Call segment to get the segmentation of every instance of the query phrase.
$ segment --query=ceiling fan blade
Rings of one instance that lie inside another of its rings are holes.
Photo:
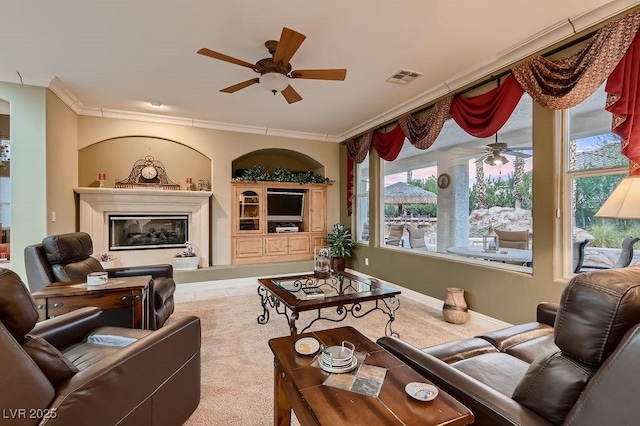
[[[197,53],[205,56],[235,64],[256,70],[256,65],[241,60],[236,58],[231,57],[227,55],[217,52],[211,50],[206,48],[201,48]]]
[[[346,69],[319,69],[317,70],[295,70],[290,73],[291,78],[313,79],[326,80],[345,80],[347,71]]]
[[[282,65],[283,66],[287,65],[295,53],[306,38],[306,36],[284,26],[276,50],[273,57],[273,63]]]
[[[532,155],[522,151],[518,150],[516,150],[508,149],[502,152],[505,154],[512,155],[518,157],[526,158],[530,158]]]
[[[222,92],[229,93],[233,93],[249,86],[254,84],[259,83],[259,78],[254,78],[249,80],[248,80],[231,86],[220,90]]]
[[[303,98],[293,89],[291,85],[290,85],[281,92],[282,94],[289,104],[291,104],[299,101]]]

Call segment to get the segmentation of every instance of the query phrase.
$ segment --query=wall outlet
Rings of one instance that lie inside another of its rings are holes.
[[[365,257],[365,266],[368,266],[369,265],[369,261],[368,257]]]

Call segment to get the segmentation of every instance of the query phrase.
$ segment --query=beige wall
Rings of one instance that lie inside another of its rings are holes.
[[[46,235],[51,235],[76,231],[76,213],[73,187],[77,185],[78,177],[77,128],[77,115],[52,92],[47,89],[46,104],[47,186],[47,212],[45,218],[47,222],[47,228]]]
[[[183,144],[198,151],[211,160],[211,180],[213,196],[212,221],[212,262],[214,266],[231,264],[231,225],[229,216],[231,212],[231,195],[230,184],[232,173],[232,161],[253,151],[265,149],[285,149],[302,152],[325,166],[325,176],[338,181],[340,173],[339,154],[339,144],[270,136],[230,132],[189,127],[93,117],[82,116],[78,118],[78,151],[97,142],[115,138],[143,135],[147,137],[163,138]],[[330,226],[339,220],[340,189],[340,182],[336,183],[328,188],[328,222]],[[189,176],[189,168],[182,170],[171,171],[170,176],[184,177]],[[148,154],[159,158],[152,149]]]
[[[78,186],[85,187],[93,187],[98,186],[97,175],[100,171],[106,173],[107,179],[105,186],[109,188],[115,188],[115,182],[126,179],[129,175],[136,161],[145,159],[146,156],[152,156],[154,160],[163,164],[168,177],[173,182],[180,185],[181,189],[185,189],[186,178],[191,177],[195,185],[199,179],[211,180],[211,160],[197,151],[185,145],[170,140],[151,137],[122,137],[99,142],[81,149],[78,156]]]

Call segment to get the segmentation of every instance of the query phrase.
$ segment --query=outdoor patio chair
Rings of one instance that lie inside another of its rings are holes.
[[[573,272],[578,274],[581,270],[583,265],[584,259],[585,249],[588,244],[591,240],[587,239],[579,241],[573,241]]]
[[[411,248],[421,250],[428,251],[425,241],[425,234],[423,229],[417,228],[408,228],[409,238],[409,243]]]
[[[389,235],[386,237],[385,242],[386,245],[402,246],[403,248],[404,244],[402,239],[404,232],[404,224],[390,224],[389,227]]]
[[[508,248],[522,249],[527,250],[529,249],[529,230],[519,231],[510,231],[495,229],[494,231],[499,238],[499,247]]]
[[[634,251],[633,247],[636,242],[640,241],[640,237],[626,237],[623,241],[621,245],[622,251],[619,258],[613,265],[609,266],[587,265],[582,265],[579,271],[574,272],[585,272],[591,270],[611,269],[622,268],[629,266],[632,260],[634,255]]]

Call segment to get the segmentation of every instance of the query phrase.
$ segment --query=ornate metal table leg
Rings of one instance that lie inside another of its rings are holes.
[[[269,293],[266,288],[260,285],[257,289],[257,293],[261,296],[261,304],[263,308],[263,313],[257,317],[257,322],[262,325],[266,324],[269,320],[269,313],[268,306],[269,302],[273,307],[273,300],[268,300],[273,298]]]
[[[389,320],[385,327],[385,335],[395,337],[399,337],[399,333],[392,330],[392,324],[395,319],[395,311],[399,310],[400,303],[399,299],[395,296],[388,299],[382,299],[383,302],[388,312]]]
[[[297,328],[295,323],[299,316],[298,312],[292,312],[289,321],[290,335],[292,336],[297,335]]]

